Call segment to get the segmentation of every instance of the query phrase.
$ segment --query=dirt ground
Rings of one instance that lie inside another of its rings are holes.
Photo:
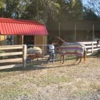
[[[26,69],[13,69],[0,71],[0,100],[100,100],[100,58],[92,57],[91,58],[87,58],[86,62],[83,62],[77,65],[73,65],[74,60],[69,60],[64,64],[60,64],[59,62],[44,64],[39,65],[35,65],[32,63],[27,65]]]

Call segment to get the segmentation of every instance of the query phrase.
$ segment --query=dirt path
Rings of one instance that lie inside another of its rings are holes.
[[[0,95],[0,100],[100,100],[100,66],[99,61],[100,63],[100,58],[88,58],[86,62],[84,63],[83,61],[81,64],[77,65],[73,65],[71,64],[75,61],[71,60],[69,60],[64,64],[63,65],[57,62],[56,61],[53,65],[52,63],[39,65],[28,65],[26,70],[8,70],[0,72]]]

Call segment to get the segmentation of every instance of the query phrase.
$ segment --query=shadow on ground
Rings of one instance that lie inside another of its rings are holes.
[[[31,63],[27,64],[28,65],[24,68],[22,67],[14,68],[4,69],[0,70],[0,72],[7,72],[20,71],[26,71],[37,70],[41,70],[53,68],[63,67],[67,67],[75,65],[73,64],[64,64],[56,63],[58,64],[54,63],[51,62],[49,63],[35,64]]]

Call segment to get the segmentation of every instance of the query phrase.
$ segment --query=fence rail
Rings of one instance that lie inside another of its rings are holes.
[[[92,55],[93,53],[94,52],[100,49],[100,44],[97,45],[97,41],[90,41],[88,42],[79,42],[83,44],[84,44],[87,51],[87,55]],[[48,43],[47,45],[43,45],[39,44],[35,46],[43,46],[47,47]]]
[[[87,55],[91,55],[95,52],[99,50],[100,50],[100,44],[98,44],[98,46],[96,41],[91,41],[87,42],[79,42],[84,44],[87,51]]]
[[[25,67],[26,66],[27,52],[27,46],[25,45],[8,45],[4,46],[0,46],[0,69],[4,69],[18,67]],[[100,43],[98,46],[96,41],[92,41],[88,42],[79,42],[85,45],[87,51],[87,55],[91,55],[98,50],[100,50]],[[45,52],[44,54],[43,52],[43,56],[44,56],[46,52],[46,48],[47,48],[48,44],[47,45],[43,45],[39,44],[41,45],[33,45],[35,46],[39,46],[37,47],[42,46],[43,47],[44,46],[45,47],[43,51],[44,52]]]
[[[100,50],[100,44],[97,45],[97,41],[89,41],[87,42],[79,42],[83,44],[84,44],[87,51],[87,55],[91,55],[95,52],[99,50]],[[48,45],[49,44],[45,45],[40,44],[36,45],[33,46],[40,46],[38,47],[44,46],[46,49]],[[44,51],[46,52],[45,49]]]
[[[8,45],[4,46],[0,46],[0,69],[4,69],[18,67],[25,67],[26,65],[27,52],[27,48],[26,45]]]

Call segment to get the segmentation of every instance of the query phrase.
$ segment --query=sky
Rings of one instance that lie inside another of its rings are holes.
[[[89,0],[82,0],[83,5],[86,5],[88,1],[91,1]]]
[[[99,5],[100,1],[100,0],[82,0],[83,6],[87,7],[88,5],[89,8],[93,8],[92,9],[95,13],[96,15],[100,16],[100,3]],[[91,6],[91,4],[90,3],[92,3],[93,2],[94,2],[93,5],[95,6]],[[88,2],[89,2],[90,2],[89,4]]]
[[[83,4],[83,5],[87,4],[87,1],[89,0],[82,0]]]

